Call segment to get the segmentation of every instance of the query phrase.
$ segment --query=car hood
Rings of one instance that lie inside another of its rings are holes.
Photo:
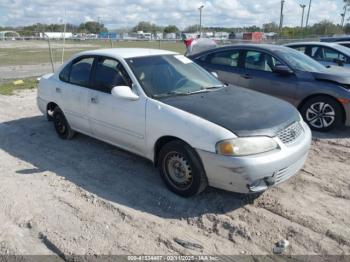
[[[297,110],[290,104],[279,99],[267,95],[243,88],[233,86],[229,86],[204,93],[182,96],[177,96],[158,98],[161,102],[195,115],[214,123],[229,130],[238,136],[267,136],[272,137],[276,136],[278,132],[296,121],[300,121],[300,116]]]
[[[326,70],[327,71],[321,72],[313,72],[312,74],[316,80],[325,81],[329,81],[341,84],[350,84],[350,69],[344,69],[340,67],[331,67]]]

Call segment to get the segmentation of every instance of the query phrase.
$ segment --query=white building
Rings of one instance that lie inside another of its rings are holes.
[[[44,32],[39,34],[40,38],[44,38],[57,39],[63,39],[64,37],[67,38],[73,38],[73,33],[69,32],[63,33],[65,32]]]

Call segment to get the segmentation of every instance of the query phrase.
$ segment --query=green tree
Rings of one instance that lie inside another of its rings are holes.
[[[162,27],[158,26],[157,25],[150,22],[145,21],[141,21],[134,27],[133,27],[132,31],[135,32],[139,31],[155,33],[161,31],[162,31]]]
[[[343,33],[342,29],[340,25],[337,25],[328,20],[322,20],[321,22],[317,23],[312,26],[312,31],[314,34],[321,35],[328,35],[339,34]]]
[[[84,33],[88,33],[97,34],[99,33],[108,31],[107,27],[106,29],[104,25],[104,24],[92,21],[84,23],[81,23],[78,29],[79,32]]]
[[[343,29],[346,34],[350,34],[350,23],[346,23],[348,24],[345,24],[344,29]]]
[[[193,33],[198,32],[199,26],[200,25],[191,25],[187,27],[186,27],[184,31],[188,33]]]
[[[164,33],[176,33],[180,31],[179,28],[175,25],[168,25],[168,26],[164,28]]]
[[[278,23],[272,22],[268,23],[263,24],[263,28],[264,32],[278,32],[279,30],[279,26],[276,24]]]

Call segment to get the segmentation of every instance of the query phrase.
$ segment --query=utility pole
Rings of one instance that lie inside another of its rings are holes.
[[[284,17],[283,12],[285,0],[281,0],[281,5],[280,20],[280,26],[279,24],[280,35],[282,35],[283,27],[283,21]]]
[[[63,38],[62,53],[61,62],[63,65],[64,61],[65,45],[66,31],[66,27],[67,23],[66,18],[66,10],[65,8],[64,23],[64,29]]]
[[[312,0],[309,0],[308,14],[307,15],[306,26],[305,26],[307,29],[309,22],[310,13],[312,2]]]
[[[301,25],[301,29],[303,29],[304,17],[304,13],[306,5],[304,4],[300,4],[301,9],[302,7],[302,12]]]
[[[344,27],[344,24],[347,11],[348,4],[345,4],[344,7],[344,11],[341,15],[342,19],[341,20],[341,26]]]
[[[200,16],[199,27],[199,31],[201,37],[202,34],[202,11],[204,7],[204,5],[202,5],[199,7]]]

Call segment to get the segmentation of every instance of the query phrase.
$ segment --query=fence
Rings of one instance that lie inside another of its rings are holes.
[[[79,52],[87,50],[105,48],[115,48],[120,47],[165,49],[181,53],[185,53],[186,49],[182,40],[123,40],[101,39],[66,39],[64,45],[62,39],[57,39],[18,37],[10,37],[0,40],[0,81],[5,81],[9,79],[20,79],[30,77],[34,77],[49,73],[57,69],[66,59]],[[298,41],[316,41],[320,38],[313,38],[309,39],[266,39],[260,43],[281,44]],[[216,40],[221,45],[226,45],[238,43],[251,43],[251,41],[235,40]]]

